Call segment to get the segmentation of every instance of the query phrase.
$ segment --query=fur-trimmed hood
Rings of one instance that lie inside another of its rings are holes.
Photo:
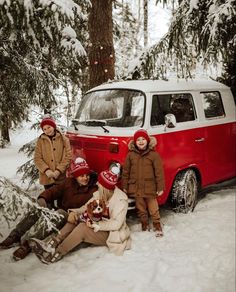
[[[157,141],[155,137],[150,136],[150,141],[148,145],[148,150],[154,150],[157,145]],[[134,140],[131,140],[128,145],[128,149],[131,151],[138,151],[136,147],[135,146]]]

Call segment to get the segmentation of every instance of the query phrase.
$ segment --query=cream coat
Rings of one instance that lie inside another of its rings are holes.
[[[128,198],[126,194],[118,188],[116,187],[112,196],[109,201],[109,220],[103,220],[97,223],[99,226],[101,231],[109,231],[109,235],[106,243],[111,252],[117,255],[122,255],[125,249],[130,249],[131,245],[130,230],[126,223],[126,217],[128,206]],[[101,198],[98,190],[93,194],[93,198],[88,201],[85,205],[78,209],[72,209],[71,211],[77,212],[79,214],[83,213],[86,209],[87,204],[95,199]]]
[[[69,165],[72,156],[70,144],[69,139],[56,129],[56,136],[51,139],[46,135],[44,133],[40,135],[37,141],[34,154],[34,161],[36,166],[39,171],[39,178],[40,184],[44,185],[53,184],[58,184],[62,182],[66,177],[66,170]],[[52,171],[59,170],[61,175],[55,180],[54,178],[48,178],[45,173],[46,169],[51,169]]]

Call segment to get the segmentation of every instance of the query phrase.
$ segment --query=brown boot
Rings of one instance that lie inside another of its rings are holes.
[[[31,248],[29,246],[27,240],[26,242],[19,247],[19,248],[14,251],[13,256],[14,260],[16,260],[16,261],[24,259],[31,251]]]
[[[11,232],[7,238],[0,243],[0,249],[7,249],[17,245],[20,241],[20,237],[17,233]]]
[[[163,232],[162,227],[160,222],[153,222],[153,229],[156,233],[157,238],[158,237],[162,237],[163,236]]]
[[[150,229],[148,221],[141,221],[142,232],[143,231],[147,231],[148,230],[149,232]]]

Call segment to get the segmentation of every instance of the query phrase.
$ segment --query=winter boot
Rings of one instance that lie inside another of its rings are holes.
[[[27,240],[24,244],[20,245],[20,247],[14,251],[13,255],[13,259],[17,261],[20,260],[24,259],[31,251],[30,245],[29,247]]]
[[[161,223],[159,222],[153,222],[153,229],[156,233],[156,237],[162,237],[163,235],[163,231],[161,225]]]
[[[5,240],[3,240],[0,244],[0,249],[7,249],[12,247],[15,246],[20,243],[20,235],[16,232],[12,231]]]
[[[53,254],[47,254],[49,255],[44,254],[41,258],[40,260],[42,260],[40,261],[46,264],[54,263],[62,259],[63,255],[59,252],[57,251]]]
[[[50,237],[49,241],[47,242],[36,238],[32,238],[29,240],[29,244],[32,250],[41,261],[42,261],[43,258],[46,258],[52,256],[55,252],[56,247],[60,244],[61,240],[55,237]]]
[[[148,230],[149,232],[150,229],[148,220],[141,220],[141,223],[142,231],[147,231]]]

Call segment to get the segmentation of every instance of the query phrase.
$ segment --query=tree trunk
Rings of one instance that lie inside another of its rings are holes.
[[[115,61],[115,55],[113,43],[113,33],[112,10],[112,0],[91,0],[92,6],[89,15],[88,23],[89,29],[90,46],[88,54],[89,60],[89,82],[90,88],[102,84],[110,79],[114,79],[115,73],[114,65]]]
[[[11,122],[10,122],[8,117],[6,116],[8,115],[3,115],[2,118],[1,134],[3,140],[8,142],[9,144],[10,140],[9,129],[11,126]]]
[[[143,25],[144,27],[143,26],[144,36],[144,46],[145,48],[148,44],[148,0],[143,0],[143,8],[144,18]]]

